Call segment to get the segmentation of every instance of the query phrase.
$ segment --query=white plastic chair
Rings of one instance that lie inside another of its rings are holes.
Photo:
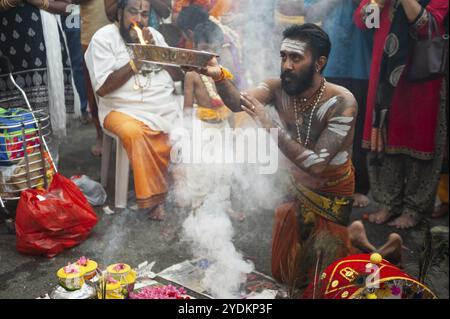
[[[109,167],[111,155],[113,141],[116,141],[116,158],[115,181],[115,208],[127,208],[127,201],[129,181],[129,165],[130,165],[127,153],[118,136],[103,128],[102,162],[101,163],[101,183],[104,188],[107,187]]]

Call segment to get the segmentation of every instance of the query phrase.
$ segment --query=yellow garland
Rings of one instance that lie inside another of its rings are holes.
[[[228,113],[226,108],[224,107],[217,109],[213,109],[205,107],[201,107],[200,106],[196,107],[196,114],[199,119],[203,121],[209,121],[218,122],[222,121],[227,118]]]
[[[221,66],[221,74],[219,78],[213,80],[217,83],[220,82],[221,82],[225,80],[233,80],[234,78],[233,74],[227,69],[226,68]]]

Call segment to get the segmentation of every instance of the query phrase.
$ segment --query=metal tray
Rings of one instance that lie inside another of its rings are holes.
[[[214,57],[218,57],[218,55],[210,52],[190,50],[170,47],[164,47],[152,45],[130,44],[126,44],[130,47],[134,54],[135,58],[147,62],[159,64],[163,65],[182,66],[202,68],[206,66],[209,61]]]

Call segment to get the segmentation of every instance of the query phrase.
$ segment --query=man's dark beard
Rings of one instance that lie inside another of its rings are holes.
[[[282,83],[282,88],[288,95],[293,96],[299,95],[305,91],[310,88],[313,82],[315,71],[314,63],[311,63],[310,67],[308,67],[306,71],[302,73],[300,77],[289,71],[282,72],[280,76]],[[289,82],[285,81],[288,77],[291,81]]]
[[[124,20],[122,15],[121,23],[120,21],[120,26],[119,30],[122,37],[125,43],[132,43],[137,42],[133,40],[130,34],[130,32],[132,29],[133,25],[129,25],[128,27],[125,26],[123,22]],[[137,23],[138,27],[141,29],[145,28],[144,27],[141,23]]]

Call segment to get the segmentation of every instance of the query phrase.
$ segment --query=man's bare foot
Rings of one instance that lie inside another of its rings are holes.
[[[395,227],[398,229],[409,229],[414,227],[418,224],[418,220],[414,213],[407,212],[403,212],[401,216],[397,218],[388,224],[390,226]]]
[[[150,215],[150,219],[157,221],[163,221],[165,218],[165,212],[164,205],[160,204],[162,205],[159,205],[152,210],[151,209]]]
[[[96,142],[96,144],[91,147],[91,154],[94,156],[98,157],[102,155],[102,139],[97,139]]]
[[[445,203],[442,203],[436,208],[432,214],[432,218],[439,218],[444,216],[445,215],[449,214],[449,204]]]
[[[374,252],[376,249],[369,241],[366,234],[365,228],[362,222],[360,221],[354,221],[348,228],[349,237],[351,242],[353,246],[359,249],[364,252],[369,253]]]
[[[402,247],[403,241],[400,235],[396,233],[391,233],[393,234],[390,234],[387,241],[382,247],[377,250],[379,254],[383,256],[383,258],[395,265],[399,265],[401,263],[402,255]]]
[[[370,214],[368,220],[370,221],[368,222],[374,223],[379,225],[384,224],[390,220],[393,216],[393,214],[386,209],[382,209],[378,211],[378,212]]]
[[[359,193],[355,193],[353,196],[354,201],[353,206],[354,207],[358,207],[362,208],[366,207],[370,204],[370,200],[366,195]]]
[[[246,215],[242,212],[237,212],[232,209],[229,209],[227,212],[227,213],[233,220],[238,222],[242,222],[246,219]]]

